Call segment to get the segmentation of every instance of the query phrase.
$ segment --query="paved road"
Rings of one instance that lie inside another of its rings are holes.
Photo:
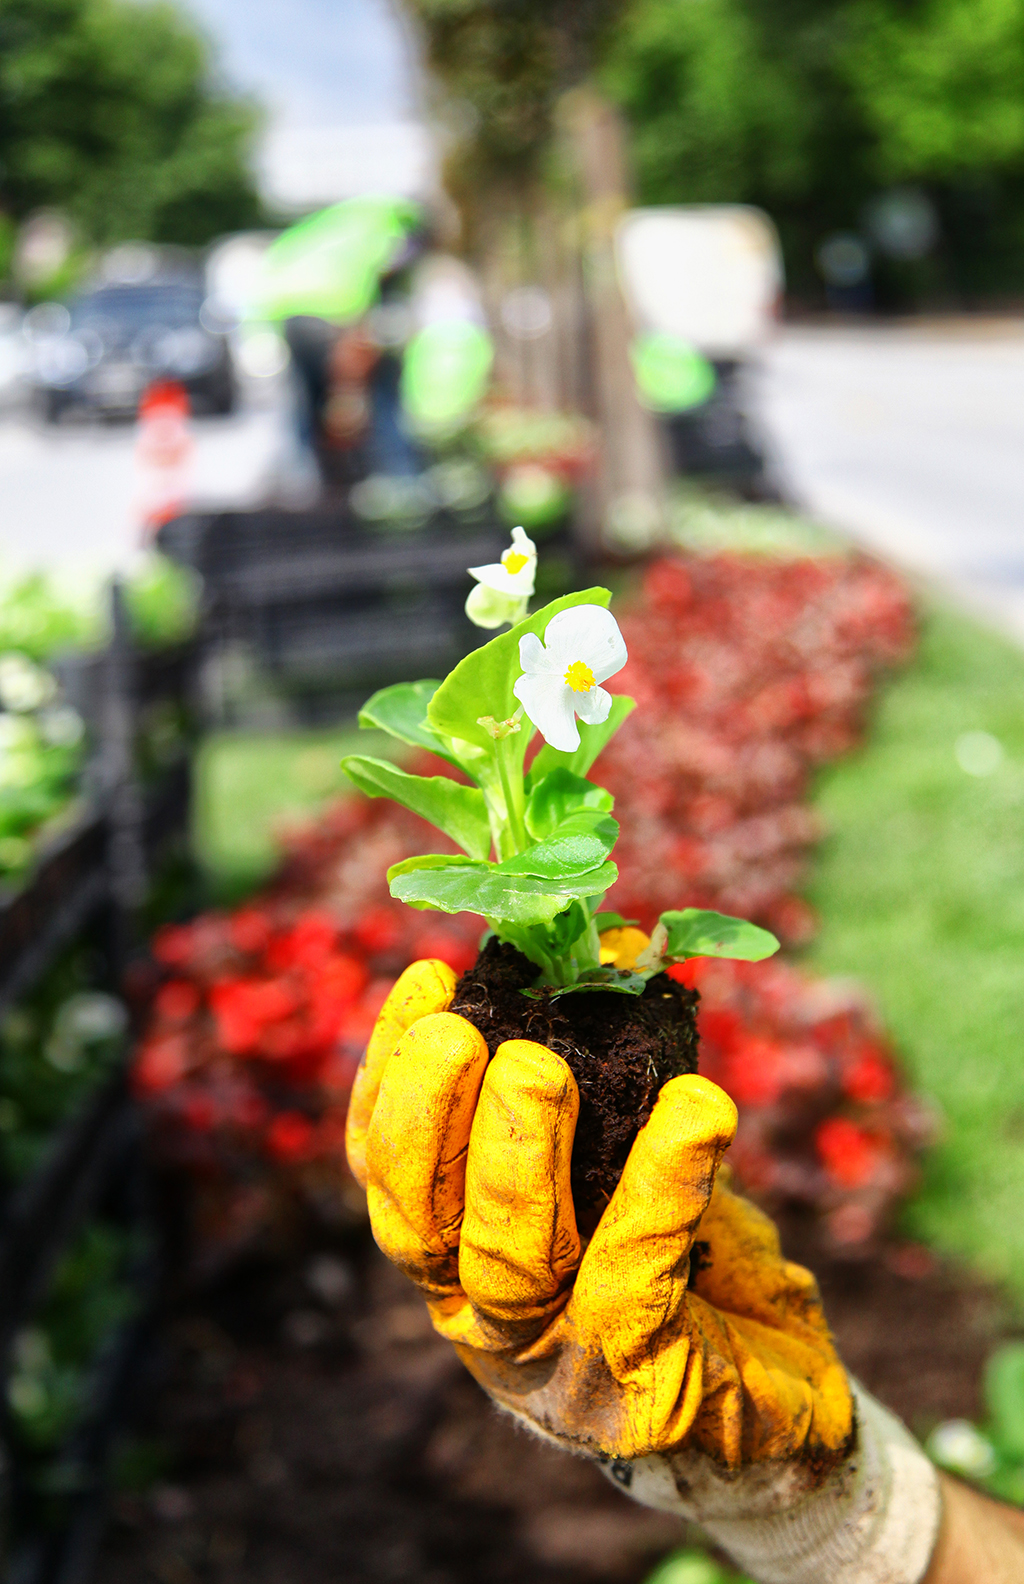
[[[1024,319],[880,329],[787,329],[767,354],[754,384],[762,419],[778,451],[780,468],[792,493],[822,519],[837,524],[915,572],[941,581],[1024,639]],[[42,428],[11,415],[0,421],[0,581],[14,568],[46,564],[67,580],[90,578],[126,561],[139,541],[139,482],[131,427]],[[192,491],[199,502],[238,504],[256,500],[282,467],[287,432],[279,397],[231,418],[196,420]]]
[[[783,477],[796,498],[825,521],[844,528],[909,569],[941,583],[1024,639],[1024,321],[1004,319],[880,329],[787,329],[768,353],[756,385],[762,421],[774,440]]]
[[[0,423],[0,583],[28,569],[47,567],[67,586],[90,584],[129,561],[141,542],[140,503],[145,485],[136,457],[136,433],[133,425],[82,424],[48,428],[21,414],[8,414]],[[280,410],[264,404],[226,418],[193,420],[194,452],[187,471],[191,494],[197,502],[215,505],[242,505],[259,500],[279,467],[288,437]]]

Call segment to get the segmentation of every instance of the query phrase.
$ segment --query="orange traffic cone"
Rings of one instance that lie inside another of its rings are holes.
[[[148,387],[139,403],[135,455],[139,478],[139,511],[144,542],[150,540],[162,524],[180,513],[186,504],[188,477],[194,450],[194,442],[190,427],[190,401],[186,388],[177,381],[157,381]]]

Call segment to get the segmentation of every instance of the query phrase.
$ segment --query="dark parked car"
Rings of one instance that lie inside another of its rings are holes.
[[[79,295],[67,305],[46,305],[33,311],[34,381],[45,417],[55,422],[71,407],[83,406],[106,416],[134,416],[142,393],[155,380],[176,379],[187,389],[196,412],[230,413],[236,395],[228,337],[206,309],[202,283],[178,276],[166,279],[152,278],[142,283],[105,284]]]

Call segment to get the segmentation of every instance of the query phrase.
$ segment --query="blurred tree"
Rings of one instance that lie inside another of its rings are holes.
[[[625,0],[407,0],[425,36],[427,63],[445,91],[439,107],[454,132],[455,150],[449,163],[451,180],[461,199],[490,182],[521,189],[535,178],[550,145],[556,106],[561,95],[588,75],[596,48]]]
[[[852,10],[857,23],[843,61],[848,79],[876,139],[875,164],[880,176],[891,179],[954,178],[963,173],[1021,167],[1024,156],[1024,0],[920,0],[911,6],[889,0],[862,0]]]
[[[0,205],[16,219],[43,205],[65,209],[91,241],[109,243],[134,237],[196,245],[223,231],[246,227],[259,221],[259,204],[248,165],[249,146],[259,118],[254,106],[217,88],[212,81],[210,51],[192,25],[169,4],[135,4],[128,0],[0,0]]]
[[[876,256],[876,282],[883,298],[896,302],[926,293],[1020,288],[1024,272],[1024,0],[633,0],[605,51],[605,83],[631,119],[638,194],[646,202],[752,201],[770,210],[782,233],[790,279],[802,295],[820,290],[812,264],[815,247],[829,231],[861,228],[869,201],[894,183],[922,185],[939,209],[943,242],[938,260],[904,264]]]

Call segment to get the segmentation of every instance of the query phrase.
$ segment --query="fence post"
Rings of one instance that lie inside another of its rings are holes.
[[[110,588],[111,614],[111,638],[106,658],[101,755],[101,776],[109,826],[108,845],[112,907],[112,951],[115,979],[119,979],[139,938],[139,916],[146,896],[148,881],[144,836],[144,809],[135,760],[137,716],[135,653],[123,586],[119,578],[113,578]]]

